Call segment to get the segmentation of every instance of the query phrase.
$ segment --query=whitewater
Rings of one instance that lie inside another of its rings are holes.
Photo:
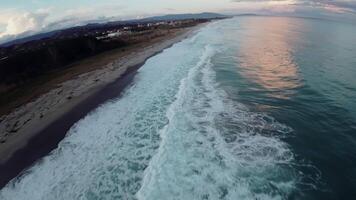
[[[121,96],[100,106],[74,125],[56,149],[9,183],[0,192],[0,199],[9,200],[29,199],[33,200],[72,199],[135,199],[139,200],[233,199],[287,199],[297,188],[301,176],[293,167],[295,163],[295,156],[283,139],[293,133],[292,129],[278,122],[266,114],[249,110],[247,106],[231,98],[227,92],[219,86],[216,76],[214,58],[227,49],[220,32],[227,22],[219,21],[210,24],[200,30],[191,37],[176,44],[148,60],[139,70],[132,83]]]

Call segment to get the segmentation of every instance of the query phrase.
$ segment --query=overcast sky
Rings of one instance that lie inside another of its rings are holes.
[[[100,20],[102,21],[135,18],[139,18],[147,16],[174,13],[215,12],[234,14],[243,13],[293,14],[306,15],[324,15],[337,16],[344,15],[356,17],[356,0],[0,0],[0,42],[7,38],[11,38],[19,34],[30,33],[52,30],[85,23],[91,20]]]

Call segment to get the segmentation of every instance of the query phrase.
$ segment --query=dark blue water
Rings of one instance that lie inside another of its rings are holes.
[[[293,129],[293,136],[284,139],[290,146],[300,164],[295,166],[303,175],[303,182],[297,187],[301,189],[288,197],[292,199],[356,199],[356,26],[323,20],[295,18],[261,17],[244,17],[230,21],[235,24],[228,27],[228,31],[224,31],[225,44],[231,48],[214,57],[217,68],[217,78],[223,88],[237,101],[242,102],[254,111],[267,113],[278,121],[289,126]]]

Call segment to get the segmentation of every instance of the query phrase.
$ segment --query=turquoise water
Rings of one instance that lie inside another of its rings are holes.
[[[356,26],[322,20],[274,17],[240,17],[211,23],[192,36],[148,60],[138,72],[134,80],[121,97],[106,103],[92,112],[73,126],[59,147],[1,190],[0,199],[150,199],[154,200],[163,199],[323,199],[352,199],[356,194]]]
[[[296,164],[294,168],[303,174],[302,183],[297,187],[301,190],[295,193],[289,198],[316,199],[352,199],[356,197],[356,38],[356,27],[351,25],[321,20],[282,18],[262,18],[257,17],[240,19],[237,26],[230,26],[230,31],[225,32],[227,40],[225,44],[231,48],[216,57],[217,78],[221,87],[228,91],[233,99],[246,105],[255,112],[263,112],[273,117],[278,121],[293,129],[292,136],[283,139],[288,145],[295,156]],[[234,63],[235,68],[231,68],[231,63]]]

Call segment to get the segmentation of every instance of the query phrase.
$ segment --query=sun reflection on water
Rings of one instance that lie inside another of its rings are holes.
[[[242,75],[252,81],[260,85],[265,89],[269,90],[274,97],[279,98],[288,98],[296,88],[302,86],[298,72],[298,66],[293,57],[293,45],[299,37],[296,32],[292,30],[295,25],[293,19],[283,18],[270,18],[267,24],[265,20],[258,20],[252,19],[244,21],[241,25],[244,29],[248,29],[249,32],[241,41],[237,58]]]

